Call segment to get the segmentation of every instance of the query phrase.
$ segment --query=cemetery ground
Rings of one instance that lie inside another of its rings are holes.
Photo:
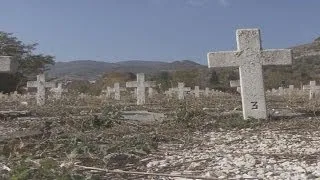
[[[269,120],[248,119],[243,121],[240,95],[235,93],[217,93],[209,98],[201,97],[197,99],[188,95],[184,101],[165,98],[161,95],[156,95],[144,105],[137,106],[135,100],[124,99],[117,101],[109,99],[104,101],[96,97],[89,96],[80,99],[75,96],[67,96],[60,100],[48,100],[44,106],[36,106],[34,99],[28,100],[26,105],[18,101],[9,101],[1,100],[0,143],[0,179],[141,179],[209,179],[240,178],[281,179],[290,177],[296,179],[303,179],[320,177],[320,164],[319,157],[320,133],[319,129],[320,99],[315,99],[310,101],[307,94],[294,94],[283,96],[267,95],[267,106],[269,110]],[[137,111],[141,111],[141,115],[148,118],[134,118]],[[146,111],[156,113],[150,115]],[[160,113],[165,116],[155,116]]]

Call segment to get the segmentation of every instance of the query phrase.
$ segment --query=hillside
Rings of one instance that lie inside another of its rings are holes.
[[[107,72],[130,72],[135,73],[142,72],[148,74],[154,74],[163,71],[192,70],[190,69],[207,69],[202,71],[208,71],[207,66],[198,64],[192,61],[187,60],[171,62],[149,61],[125,61],[114,63],[112,63],[86,60],[84,61],[57,62],[49,72],[49,76],[61,79],[96,80],[102,75]],[[266,88],[277,87],[283,84],[286,85],[292,84],[298,87],[302,84],[306,84],[311,80],[320,80],[320,40],[316,40],[312,42],[289,48],[293,50],[293,64],[289,66],[272,66],[264,67],[264,72]],[[239,78],[238,73],[234,73],[234,69],[222,70],[214,69],[217,73],[224,86],[228,86],[228,81]]]
[[[103,62],[99,61],[83,60],[82,61],[78,61],[62,62],[57,62],[51,69],[48,73],[49,77],[53,78],[55,77],[61,79],[94,80],[100,77],[102,74],[110,72],[128,72],[137,73],[141,72],[149,74],[153,74],[162,71],[185,70],[199,68],[206,68],[206,66],[198,64],[192,61],[187,60],[170,62],[150,61],[125,61],[114,63]]]

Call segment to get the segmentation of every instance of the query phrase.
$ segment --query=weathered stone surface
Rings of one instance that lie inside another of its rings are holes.
[[[137,105],[141,105],[145,104],[145,88],[150,87],[154,87],[156,86],[155,82],[151,81],[145,81],[145,77],[144,73],[138,73],[137,76],[137,81],[126,82],[126,87],[135,87],[137,91],[136,93],[137,95]]]
[[[184,98],[184,93],[187,92],[191,91],[191,88],[189,87],[185,87],[185,84],[183,82],[179,82],[178,85],[178,90],[177,88],[178,92],[178,98],[179,100],[183,100]]]
[[[27,86],[28,88],[33,87],[37,88],[36,101],[37,99],[37,105],[41,106],[45,104],[45,96],[46,88],[54,88],[56,85],[56,83],[49,82],[45,82],[45,76],[44,74],[40,74],[38,75],[37,76],[37,81],[29,81],[27,82]]]
[[[0,73],[14,73],[16,72],[18,67],[18,63],[9,56],[0,56]]]
[[[305,85],[303,86],[303,90],[309,90],[309,98],[310,100],[315,98],[317,94],[318,94],[320,90],[320,86],[316,86],[316,81],[310,81],[310,85]]]
[[[102,90],[102,93],[105,93],[107,98],[109,98],[112,92],[113,94],[114,92],[114,99],[116,100],[120,100],[121,98],[121,91],[125,91],[125,89],[120,88],[120,84],[121,83],[117,82],[115,84],[114,82],[114,87],[112,88],[108,86],[107,89],[108,90]]]
[[[267,115],[263,77],[262,70],[262,65],[287,65],[292,63],[292,57],[291,50],[287,49],[269,50],[262,50],[261,42],[260,33],[259,29],[239,29],[236,34],[237,38],[237,51],[216,52],[212,52],[208,53],[208,67],[239,67],[243,113],[244,119],[251,117],[259,119],[266,119]]]
[[[200,96],[200,91],[199,86],[195,86],[194,90],[194,94],[195,98],[199,98]]]

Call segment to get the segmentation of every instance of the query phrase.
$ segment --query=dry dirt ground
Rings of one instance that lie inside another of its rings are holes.
[[[277,96],[267,96],[268,106],[270,116],[269,120],[258,120],[252,119],[244,121],[241,116],[241,103],[239,94],[228,94],[220,93],[208,98],[194,99],[190,96],[183,102],[158,96],[143,106],[134,106],[134,100],[123,100],[119,102],[108,100],[104,102],[94,97],[88,97],[84,99],[78,99],[72,96],[58,101],[48,101],[44,107],[36,107],[33,99],[28,100],[28,105],[22,105],[19,101],[1,100],[0,107],[0,179],[11,179],[15,180],[30,179],[57,179],[61,180],[82,179],[252,179],[315,179],[320,176],[320,161],[319,157],[320,139],[319,122],[320,100],[308,101],[306,95],[295,94],[283,97]],[[153,118],[149,120],[127,120],[122,112],[136,112],[141,110],[163,114],[164,118]]]

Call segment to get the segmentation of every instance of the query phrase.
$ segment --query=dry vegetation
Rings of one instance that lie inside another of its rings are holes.
[[[182,103],[174,99],[169,100],[161,96],[157,97],[144,106],[137,106],[133,103],[117,102],[110,100],[103,102],[95,97],[88,97],[82,100],[71,96],[60,101],[49,101],[44,107],[36,107],[32,99],[27,107],[15,102],[1,102],[1,110],[25,110],[30,112],[26,115],[1,115],[0,128],[0,169],[1,179],[21,180],[26,179],[59,179],[63,180],[76,179],[150,179],[155,176],[133,173],[137,172],[148,172],[147,164],[152,160],[166,155],[164,150],[158,147],[165,145],[174,146],[178,144],[180,150],[192,149],[197,146],[201,146],[206,140],[204,134],[211,132],[217,132],[250,128],[256,131],[263,129],[277,130],[282,129],[305,131],[317,130],[319,123],[316,117],[320,111],[320,100],[308,101],[305,95],[298,95],[281,97],[277,96],[268,96],[269,109],[274,109],[269,121],[253,120],[244,121],[239,112],[241,104],[239,95],[219,94],[213,97],[196,100],[190,97]],[[145,122],[124,120],[121,110],[146,110],[163,113],[167,116],[163,121]],[[299,116],[274,115],[283,108],[295,113],[305,113]],[[152,171],[156,173],[167,173],[179,168],[178,166],[168,167]],[[101,168],[109,171],[85,169],[81,166]],[[112,170],[121,170],[126,172],[112,172]]]

